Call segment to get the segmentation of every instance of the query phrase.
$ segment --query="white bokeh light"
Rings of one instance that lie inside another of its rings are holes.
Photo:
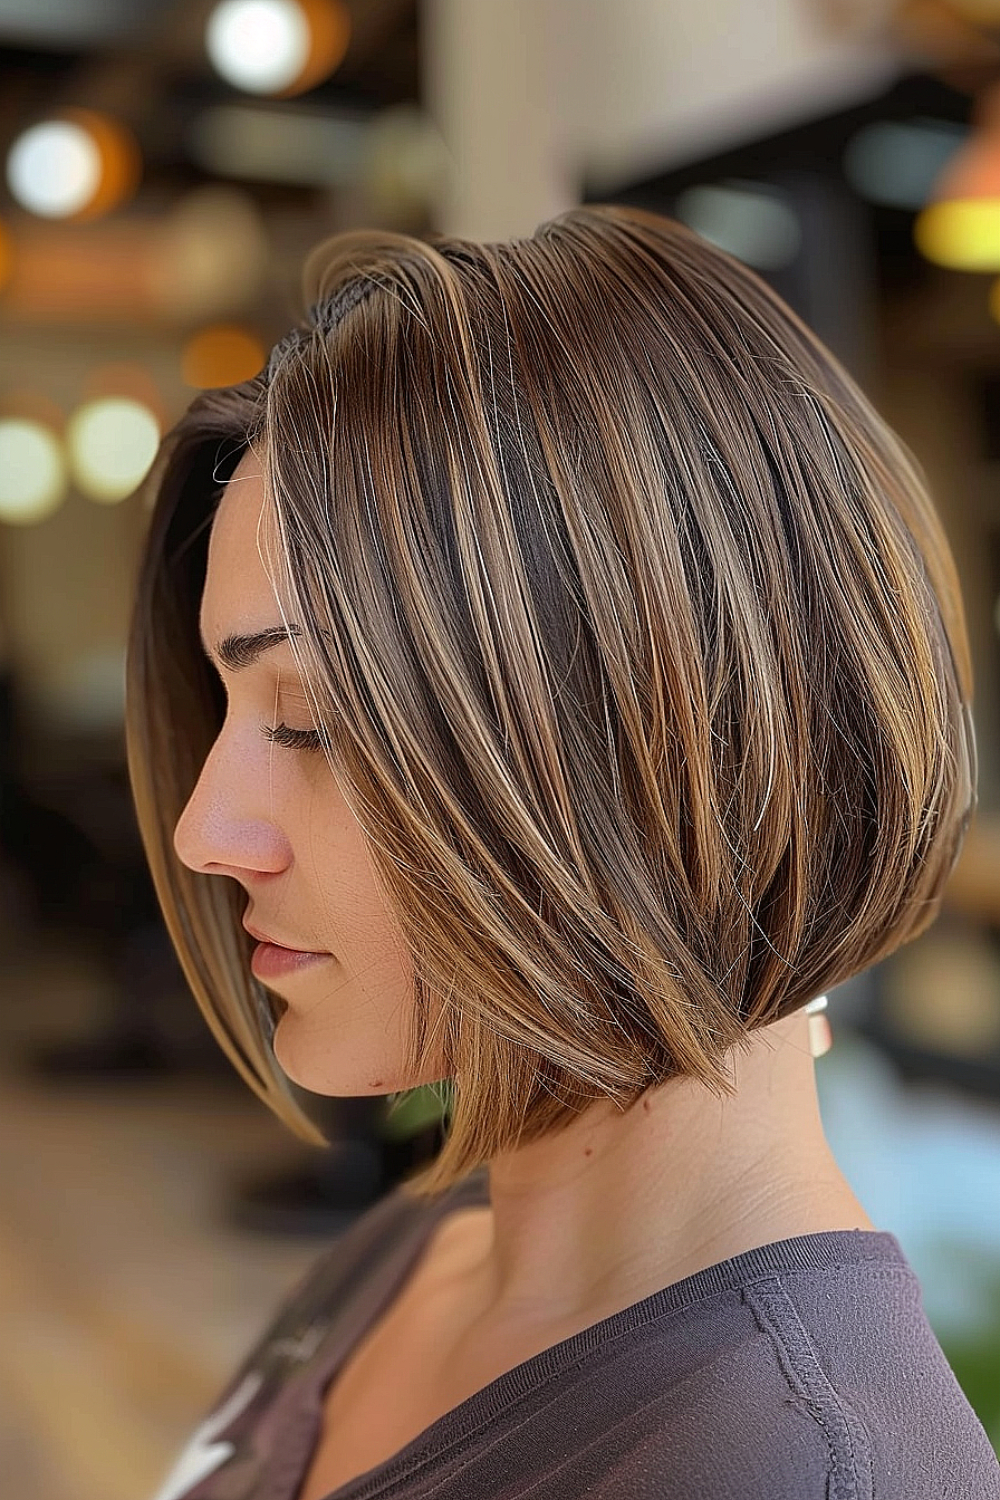
[[[151,411],[139,402],[123,397],[109,397],[89,402],[77,409],[67,425],[67,445],[73,477],[79,488],[90,498],[103,503],[115,503],[133,492],[148,472],[156,453],[160,438],[159,424]]]
[[[68,120],[49,120],[30,127],[16,139],[9,152],[7,160],[7,180],[10,191],[19,203],[33,213],[47,217],[64,217],[80,212],[94,197],[101,182],[102,166],[100,149],[93,136],[79,124]]]
[[[259,94],[275,94],[294,83],[309,62],[312,39],[307,17],[295,0],[223,0],[212,12],[206,28],[206,48],[212,64],[223,78],[240,89]]]
[[[0,521],[15,524],[31,524],[51,514],[63,500],[67,487],[66,467],[61,445],[56,435],[40,423],[25,418],[0,418]]]

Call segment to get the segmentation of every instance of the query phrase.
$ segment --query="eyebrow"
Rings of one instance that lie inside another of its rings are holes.
[[[234,672],[254,665],[265,652],[302,634],[300,627],[294,624],[273,626],[248,634],[230,634],[223,639],[214,652],[202,641],[206,655],[215,657],[222,666]]]

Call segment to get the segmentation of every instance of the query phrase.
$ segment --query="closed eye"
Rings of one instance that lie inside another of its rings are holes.
[[[275,726],[261,725],[262,732],[270,741],[291,749],[319,751],[327,745],[326,737],[320,732],[314,729],[301,729],[288,726],[282,722]]]

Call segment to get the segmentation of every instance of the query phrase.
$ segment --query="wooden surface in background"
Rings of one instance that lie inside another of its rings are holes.
[[[0,972],[0,1392],[0,1491],[15,1500],[149,1500],[278,1303],[321,1250],[323,1241],[250,1236],[225,1226],[224,1199],[236,1177],[267,1170],[297,1156],[296,1143],[253,1097],[223,1083],[189,1078],[82,1088],[27,1081],[11,1065],[24,1039],[57,1034],[59,1014],[77,1007],[92,978],[70,960],[48,957]]]

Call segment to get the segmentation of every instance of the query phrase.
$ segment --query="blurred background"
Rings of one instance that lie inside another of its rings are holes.
[[[18,1500],[131,1500],[154,1493],[169,1465],[283,1295],[327,1241],[440,1145],[437,1103],[418,1092],[390,1122],[381,1101],[313,1101],[334,1145],[322,1152],[290,1140],[219,1054],[174,962],[146,872],[129,799],[123,736],[124,648],[134,569],[147,518],[135,494],[160,438],[199,389],[251,376],[294,317],[302,257],[324,235],[359,224],[505,239],[582,200],[629,201],[674,215],[767,277],[845,363],[927,469],[961,574],[974,655],[981,800],[941,918],[921,939],[829,996],[834,1046],[817,1064],[824,1118],[835,1153],[874,1222],[895,1233],[921,1278],[930,1321],[995,1446],[1000,1440],[1000,0],[503,0],[0,0],[0,1060],[0,1475]]]

